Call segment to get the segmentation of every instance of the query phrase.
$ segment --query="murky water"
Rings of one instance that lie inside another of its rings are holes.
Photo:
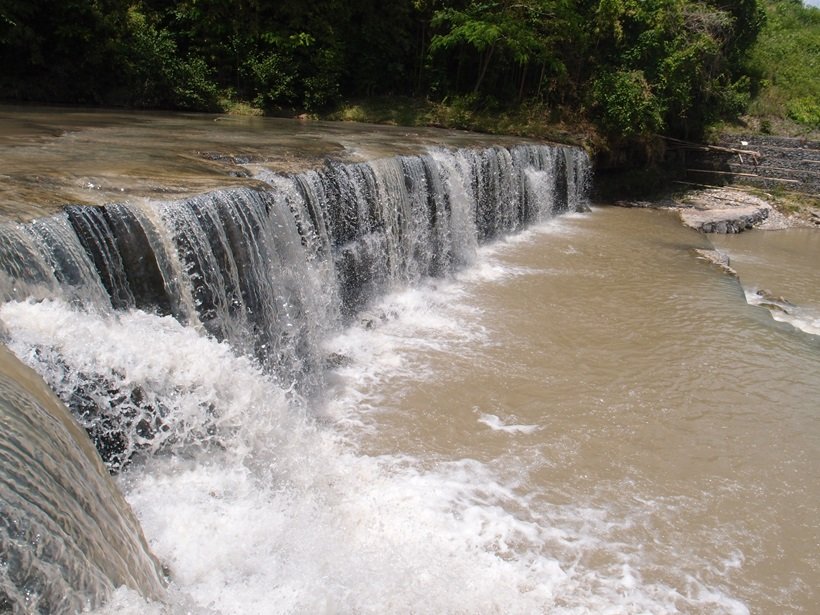
[[[820,336],[820,234],[814,229],[797,228],[773,232],[757,232],[713,237],[714,245],[729,256],[732,266],[738,273],[748,299],[752,303],[767,306],[776,320],[789,323],[809,333]]]
[[[158,600],[164,595],[160,565],[150,556],[138,523],[87,437],[43,380],[0,344],[0,421],[3,431],[0,454],[0,610],[5,613],[76,613],[101,605],[114,588],[124,584]]]
[[[561,219],[484,251],[480,266],[435,296],[407,292],[385,303],[382,309],[399,317],[375,331],[351,332],[337,343],[360,360],[341,379],[338,402],[368,454],[409,454],[429,467],[474,458],[502,476],[515,510],[538,528],[534,536],[498,536],[501,553],[520,549],[556,560],[576,584],[552,606],[582,605],[593,612],[746,612],[757,613],[814,612],[820,584],[820,486],[820,339],[774,321],[765,309],[747,304],[737,281],[696,258],[690,249],[704,246],[706,239],[682,228],[674,217],[658,212],[598,208],[592,215]]]
[[[692,249],[709,243],[664,212],[597,208],[592,213],[564,216],[480,250],[475,264],[450,279],[395,293],[370,308],[358,323],[327,342],[327,350],[345,358],[332,375],[326,403],[295,412],[280,389],[248,361],[169,318],[134,312],[114,319],[51,302],[6,305],[1,313],[21,347],[54,344],[78,372],[114,369],[169,400],[177,396],[220,408],[230,437],[225,449],[158,457],[130,469],[119,480],[155,552],[172,570],[170,612],[263,613],[812,613],[817,605],[820,442],[820,340],[747,303],[739,282],[698,258]],[[102,613],[169,612],[124,590],[117,593]]]
[[[0,218],[25,218],[52,213],[57,207],[72,203],[97,204],[145,198],[164,199],[179,198],[219,188],[242,185],[259,186],[252,176],[262,169],[290,173],[323,165],[325,160],[355,162],[396,155],[418,153],[426,147],[445,144],[451,147],[521,143],[525,139],[496,137],[451,130],[381,126],[353,123],[306,121],[261,117],[174,113],[110,111],[0,106]]]
[[[155,400],[168,427],[163,447],[136,460],[117,478],[155,553],[173,576],[165,604],[151,603],[121,588],[102,613],[654,613],[814,613],[820,597],[820,338],[801,325],[820,305],[817,295],[817,235],[801,231],[715,239],[740,273],[740,282],[698,258],[692,249],[710,247],[709,239],[684,228],[667,212],[602,208],[550,220],[476,250],[476,244],[500,218],[500,234],[519,228],[509,197],[478,199],[478,194],[527,194],[551,216],[560,170],[574,169],[565,153],[536,169],[526,156],[495,151],[485,155],[434,154],[425,161],[383,162],[372,167],[387,200],[375,201],[366,189],[336,224],[362,216],[353,238],[372,245],[356,263],[380,272],[378,288],[396,291],[355,313],[352,325],[320,311],[338,289],[324,246],[310,253],[312,235],[276,216],[294,211],[310,190],[280,192],[264,201],[238,190],[180,204],[139,201],[137,221],[157,246],[170,237],[190,238],[212,208],[224,219],[199,250],[209,255],[223,228],[232,229],[235,265],[261,279],[274,248],[285,250],[272,274],[312,295],[296,317],[316,320],[316,365],[333,365],[309,401],[233,346],[179,320],[126,304],[115,313],[94,298],[105,291],[88,264],[53,282],[78,285],[73,295],[44,287],[35,302],[13,293],[0,309],[10,347],[68,397],[79,392],[104,407]],[[140,198],[174,193],[267,179],[280,190],[288,181],[261,173],[255,179],[230,176],[231,168],[255,172],[284,163],[270,152],[276,121],[249,119],[67,112],[56,121],[34,111],[6,123],[0,141],[12,211],[30,186],[45,211],[71,194],[91,203],[118,193]],[[424,146],[426,137],[407,145],[396,128],[370,137],[366,127],[307,124],[285,137],[283,149],[341,158]],[[371,209],[430,212],[430,201],[420,187],[435,178],[437,221],[454,258],[437,281],[402,273],[398,256],[424,257],[427,244],[396,230],[413,216],[377,216],[383,223],[367,226]],[[9,225],[9,237],[59,248],[71,227],[57,218],[25,229]],[[795,318],[779,322],[753,298],[762,286]],[[180,283],[222,273],[215,267],[178,267]],[[506,188],[500,162],[514,159],[527,168]],[[348,171],[302,183],[323,194]],[[107,210],[113,230],[129,229],[123,208]],[[343,251],[356,243],[329,233],[315,237]],[[246,157],[240,164],[201,156],[196,151]],[[160,265],[183,251],[167,242]],[[65,248],[48,256],[73,259],[82,250]],[[184,133],[166,152],[155,144]],[[487,214],[480,228],[469,216],[479,210]],[[222,121],[242,124],[219,134]],[[488,170],[486,182],[471,171]]]

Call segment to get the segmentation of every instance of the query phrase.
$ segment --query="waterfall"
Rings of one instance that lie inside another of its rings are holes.
[[[6,224],[0,230],[0,297],[3,301],[53,297],[99,310],[139,309],[172,316],[255,358],[282,381],[310,391],[321,359],[317,354],[317,341],[329,330],[353,319],[373,298],[392,288],[416,283],[425,276],[443,276],[470,262],[478,244],[563,211],[584,209],[588,171],[588,157],[575,147],[521,145],[508,149],[499,147],[482,150],[436,151],[428,155],[394,158],[350,165],[328,164],[325,168],[287,177],[263,174],[271,189],[263,191],[242,188],[212,192],[178,202],[111,204],[101,207],[68,206],[62,213],[24,225]]]
[[[148,338],[154,326],[193,345],[190,335],[209,341],[202,353],[229,353],[238,373],[265,373],[295,407],[322,394],[327,367],[344,358],[329,356],[322,342],[346,325],[366,317],[372,301],[388,292],[434,277],[448,276],[473,261],[479,245],[560,213],[585,210],[590,164],[585,152],[575,147],[520,145],[479,150],[434,150],[425,155],[392,158],[357,164],[327,163],[323,168],[289,176],[260,172],[267,189],[237,188],[215,191],[178,201],[114,203],[101,207],[70,206],[55,215],[23,224],[0,224],[0,300],[10,306],[41,300],[45,316],[50,302],[68,306],[96,322],[131,319]],[[220,446],[219,435],[231,419],[222,416],[218,396],[196,396],[203,384],[193,376],[189,384],[146,385],[127,375],[127,366],[115,362],[82,365],[59,344],[56,331],[52,337],[16,341],[11,348],[45,377],[90,435],[112,472],[120,469],[135,455],[149,456],[167,449],[179,454],[194,447]],[[150,325],[140,315],[152,316]]]
[[[163,596],[160,565],[149,553],[139,525],[85,435],[39,376],[23,365],[4,348],[0,347],[0,414],[4,428],[0,445],[0,561],[0,610],[7,612],[68,613],[99,605],[116,586],[126,585],[155,600]]]

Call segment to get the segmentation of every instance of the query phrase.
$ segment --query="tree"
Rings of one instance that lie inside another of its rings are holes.
[[[116,78],[117,44],[124,31],[127,6],[125,0],[68,0],[56,3],[45,0],[5,1],[0,12],[0,61],[4,67],[0,82],[2,90],[23,99],[48,100],[63,102],[100,102]]]
[[[586,39],[582,32],[580,15],[571,2],[564,0],[470,0],[465,6],[449,4],[433,13],[431,24],[436,31],[431,40],[430,51],[434,56],[454,52],[461,58],[466,57],[474,76],[472,94],[479,95],[485,87],[497,98],[522,100],[529,90],[539,97],[545,88],[550,94],[567,81],[568,65],[577,65]],[[456,70],[460,73],[463,64],[461,59]],[[495,79],[489,79],[493,66]],[[518,75],[516,79],[509,79],[510,74]],[[532,88],[527,90],[528,78]],[[531,74],[538,75],[533,80]]]
[[[743,77],[737,57],[754,38],[760,22],[758,4],[752,0],[727,3],[725,10],[714,3],[678,0],[602,0],[596,12],[596,72],[591,81],[589,90],[592,107],[606,128],[621,135],[646,133],[658,130],[668,130],[684,136],[697,136],[708,122],[722,115],[740,112],[748,98],[749,81]],[[637,109],[618,108],[621,104],[630,107],[636,104],[644,113],[642,121],[632,122]]]

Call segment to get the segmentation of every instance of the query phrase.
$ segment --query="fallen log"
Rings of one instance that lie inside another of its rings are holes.
[[[755,158],[762,158],[762,155],[759,151],[734,148],[713,145],[701,144],[668,137],[660,136],[665,140],[679,145],[686,149],[690,149],[698,151],[712,151],[751,156]]]

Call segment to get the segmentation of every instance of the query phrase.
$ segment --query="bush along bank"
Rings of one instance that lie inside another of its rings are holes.
[[[214,110],[231,101],[243,101],[269,113],[297,110],[313,113],[339,107],[341,100],[387,96],[408,96],[445,105],[447,124],[466,126],[476,122],[469,115],[495,109],[550,109],[551,123],[573,117],[595,124],[607,138],[625,139],[659,133],[690,138],[699,135],[711,120],[741,111],[752,90],[743,59],[764,23],[762,5],[755,0],[732,3],[684,0],[612,0],[568,3],[557,0],[441,0],[401,0],[380,4],[367,0],[259,3],[203,0],[170,3],[157,0],[73,0],[56,4],[47,0],[8,0],[0,10],[0,61],[6,68],[0,76],[0,91],[5,100],[200,110]]]

